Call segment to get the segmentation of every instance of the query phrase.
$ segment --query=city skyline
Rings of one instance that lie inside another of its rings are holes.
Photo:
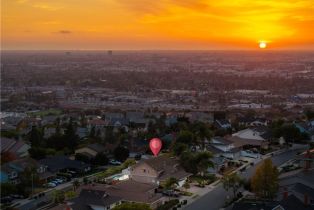
[[[312,50],[314,45],[313,31],[314,15],[314,5],[310,0],[284,1],[259,0],[253,2],[245,0],[233,1],[191,1],[165,0],[148,3],[142,0],[130,1],[121,0],[67,1],[52,1],[16,0],[12,1],[3,1],[2,8],[2,49],[7,50],[100,50],[104,49],[121,50],[258,50],[261,42],[268,44],[266,50]]]

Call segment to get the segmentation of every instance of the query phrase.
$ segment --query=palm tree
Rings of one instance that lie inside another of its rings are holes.
[[[201,152],[197,154],[195,158],[195,163],[197,167],[198,172],[202,175],[200,176],[204,176],[204,174],[207,170],[209,167],[213,167],[213,162],[211,161],[212,155],[210,152]]]

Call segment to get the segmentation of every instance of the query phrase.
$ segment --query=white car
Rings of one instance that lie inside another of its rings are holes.
[[[123,164],[119,161],[115,160],[111,160],[108,162],[112,165],[120,165]]]
[[[58,186],[54,183],[52,182],[48,182],[50,183],[47,183],[47,187],[48,187],[52,188]]]
[[[54,180],[49,182],[52,183],[56,185],[56,186],[59,185],[59,182]]]
[[[62,184],[64,181],[61,179],[56,179],[53,181],[60,183],[58,184]]]

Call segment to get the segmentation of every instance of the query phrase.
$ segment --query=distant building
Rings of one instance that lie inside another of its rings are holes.
[[[108,50],[107,53],[107,54],[111,56],[113,53],[113,51],[112,50]]]

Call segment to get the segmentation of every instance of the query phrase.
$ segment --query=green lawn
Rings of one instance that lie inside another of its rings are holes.
[[[116,174],[121,173],[122,170],[130,166],[135,164],[135,160],[129,159],[125,161],[122,165],[118,166],[114,166],[109,168],[103,172],[96,175],[98,176],[95,176],[99,179],[103,179],[113,175]]]
[[[206,185],[210,184],[215,181],[216,181],[216,177],[213,175],[208,174],[208,175],[201,176],[199,175],[194,175],[189,178],[192,182],[201,183],[205,184]]]

